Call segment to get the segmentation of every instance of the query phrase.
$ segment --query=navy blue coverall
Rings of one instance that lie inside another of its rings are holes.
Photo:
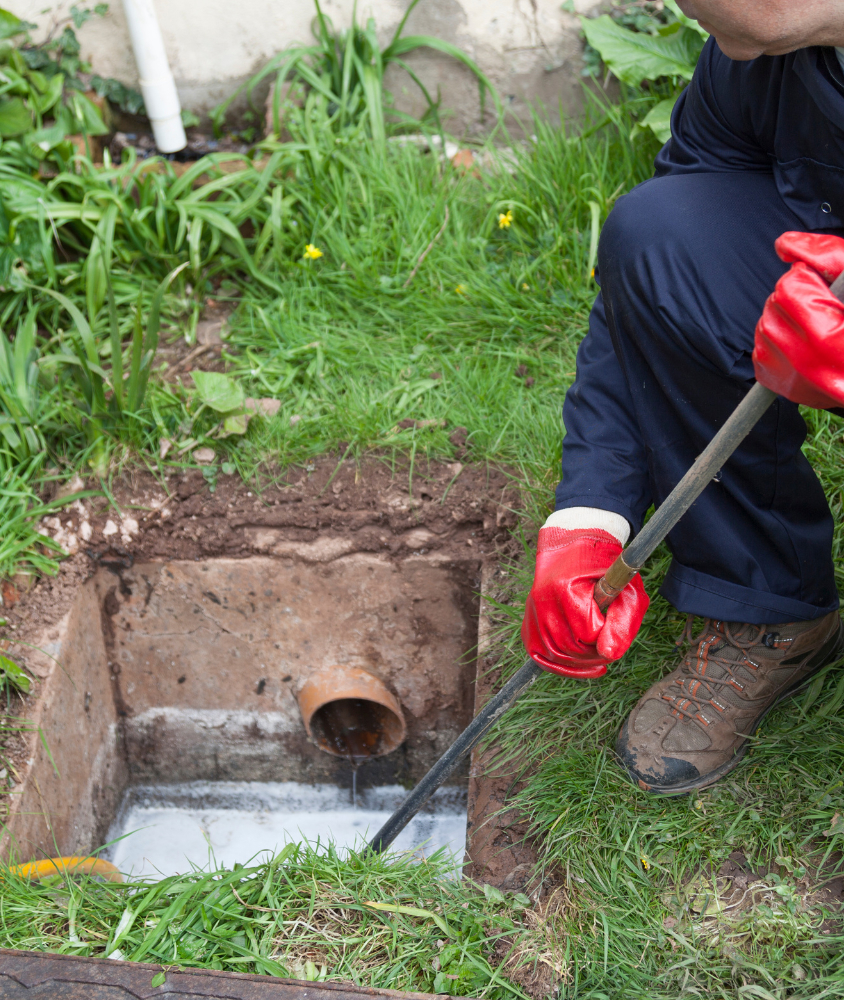
[[[812,47],[783,56],[734,63],[709,39],[694,77],[674,110],[671,139],[657,157],[655,176],[618,201],[603,228],[598,257],[599,295],[577,357],[577,375],[564,403],[563,477],[556,493],[556,509],[591,506],[621,514],[637,532],[650,505],[661,503],[753,384],[753,332],[765,301],[787,266],[775,255],[774,240],[786,230],[844,233],[844,79],[833,49]],[[680,611],[723,620],[765,624],[818,618],[838,608],[831,553],[833,522],[820,483],[801,450],[807,429],[796,405],[779,398],[668,538],[674,560],[660,591]]]

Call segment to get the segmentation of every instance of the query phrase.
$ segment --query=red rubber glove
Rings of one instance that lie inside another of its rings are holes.
[[[566,676],[585,678],[599,677],[606,673],[607,662],[617,659],[626,652],[637,633],[649,604],[649,599],[638,574],[622,591],[604,615],[593,599],[594,586],[623,549],[614,536],[600,529],[565,529],[546,527],[540,530],[537,548],[535,579],[527,600],[521,634],[528,655],[547,670]]]
[[[786,262],[793,262],[792,268],[780,279],[768,300],[756,328],[753,360],[757,380],[770,389],[794,402],[821,409],[844,406],[844,304],[830,291],[829,286],[844,269],[844,240],[830,235],[789,232],[782,235],[775,244],[779,256]]]

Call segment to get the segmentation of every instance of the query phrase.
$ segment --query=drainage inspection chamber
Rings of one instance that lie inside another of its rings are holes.
[[[32,655],[46,675],[37,717],[56,766],[38,743],[7,824],[6,849],[21,858],[86,852],[118,836],[109,856],[124,872],[152,878],[214,863],[226,866],[279,850],[290,840],[328,840],[347,847],[373,833],[472,718],[481,562],[430,553],[399,558],[357,551],[328,561],[317,541],[312,560],[301,544],[296,558],[268,556],[139,562],[100,568],[78,591],[68,613],[48,630],[41,653]],[[404,833],[396,848],[448,846],[461,862],[465,843],[467,765]]]

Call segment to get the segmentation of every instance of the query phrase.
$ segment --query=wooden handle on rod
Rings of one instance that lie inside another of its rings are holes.
[[[628,566],[624,559],[624,553],[621,553],[613,563],[602,578],[597,582],[594,588],[594,598],[601,611],[605,612],[618,595],[633,578],[638,570]]]

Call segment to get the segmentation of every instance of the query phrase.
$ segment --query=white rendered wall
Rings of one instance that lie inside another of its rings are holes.
[[[502,97],[516,113],[524,111],[526,101],[540,100],[554,110],[561,101],[566,113],[577,111],[581,92],[581,46],[576,15],[561,10],[561,0],[421,0],[409,19],[405,34],[430,34],[458,45],[477,62],[497,86]],[[310,24],[315,11],[311,0],[154,0],[165,44],[183,106],[200,113],[215,105],[275,53],[292,44],[311,42]],[[137,73],[120,0],[113,0],[105,17],[91,19],[78,33],[84,55],[98,73],[137,86]],[[474,132],[479,126],[477,87],[469,73],[448,59],[428,50],[410,57],[408,61],[433,92],[440,88],[443,106],[456,112],[449,125],[454,132]],[[72,0],[64,0],[45,11],[44,0],[5,0],[8,10],[40,26],[35,38],[42,37],[58,17],[66,17]],[[363,0],[358,5],[359,21],[373,15],[382,41],[387,42],[407,7],[405,0]],[[423,107],[414,94],[416,88],[403,72],[395,69],[387,82],[399,105],[412,112]],[[323,9],[339,29],[350,24],[353,0],[324,0]],[[574,0],[574,7],[583,14],[594,8],[597,0]]]

